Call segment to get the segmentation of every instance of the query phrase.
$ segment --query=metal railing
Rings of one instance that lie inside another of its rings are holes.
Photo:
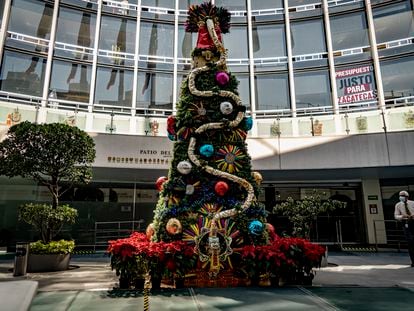
[[[144,230],[145,220],[141,219],[136,221],[129,221],[107,222],[95,222],[95,226],[94,235],[95,235],[94,250],[108,246],[108,241],[128,237],[132,232]]]
[[[379,236],[386,236],[386,243],[387,247],[394,247],[401,251],[401,246],[405,246],[406,242],[402,226],[403,223],[401,221],[393,220],[373,220],[373,224],[375,240],[375,247],[378,252],[378,245],[384,243],[379,243]]]

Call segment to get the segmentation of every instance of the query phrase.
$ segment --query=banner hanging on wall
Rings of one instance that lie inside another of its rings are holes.
[[[368,66],[363,66],[344,69],[336,70],[336,79],[338,95],[338,102],[341,106],[341,104],[346,104],[370,101],[374,101],[377,97],[376,94],[377,94],[374,77],[373,66],[367,65]]]

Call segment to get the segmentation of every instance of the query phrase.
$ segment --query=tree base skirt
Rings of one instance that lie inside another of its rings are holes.
[[[43,272],[60,271],[67,270],[69,267],[70,258],[70,254],[29,254],[28,259],[27,272]]]

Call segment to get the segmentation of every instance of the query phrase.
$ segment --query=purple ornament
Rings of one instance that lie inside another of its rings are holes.
[[[230,79],[229,74],[228,76],[227,72],[221,71],[216,73],[215,78],[218,85],[223,86],[227,85]]]

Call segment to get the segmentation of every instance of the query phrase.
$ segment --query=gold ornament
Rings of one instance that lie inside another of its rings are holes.
[[[155,232],[153,223],[151,223],[147,226],[146,231],[146,236],[148,240],[151,240]]]
[[[255,171],[251,173],[257,185],[260,185],[261,184],[263,179],[261,174],[259,172]]]
[[[178,234],[182,232],[182,226],[179,220],[175,218],[170,218],[172,219],[169,219],[166,225],[166,229],[167,231],[170,235],[174,235]]]

